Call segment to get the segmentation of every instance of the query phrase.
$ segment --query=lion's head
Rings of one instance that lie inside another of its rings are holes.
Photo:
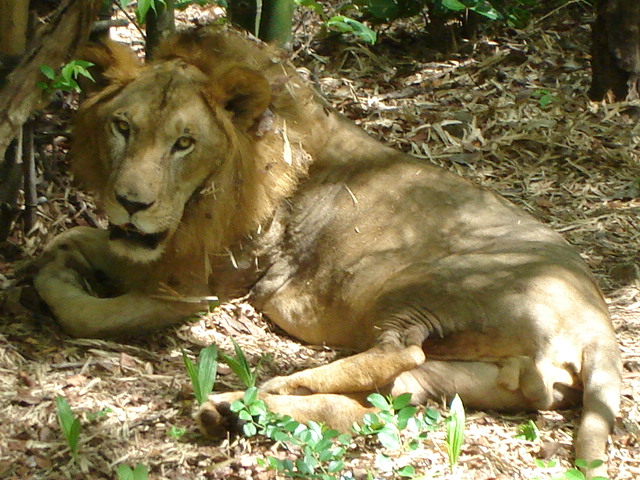
[[[297,95],[288,78],[289,67],[279,61],[268,47],[256,44],[233,31],[211,31],[184,34],[167,43],[153,63],[141,65],[129,49],[114,43],[94,45],[87,49],[85,57],[94,63],[98,82],[78,112],[71,154],[75,176],[97,193],[110,221],[110,243],[115,253],[137,262],[157,261],[167,249],[224,249],[231,241],[257,227],[273,210],[276,203],[291,193],[306,167],[300,156],[282,158],[296,138],[288,139],[285,117],[275,119],[273,112],[283,109],[278,105],[293,105],[291,97]],[[295,124],[300,114],[288,108],[289,123]]]

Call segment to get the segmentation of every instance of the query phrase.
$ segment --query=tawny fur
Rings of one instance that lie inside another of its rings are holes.
[[[245,296],[275,323],[300,341],[349,348],[359,353],[324,366],[269,380],[261,388],[268,407],[303,420],[325,421],[339,429],[349,425],[370,408],[362,402],[368,392],[411,393],[413,403],[460,394],[467,407],[510,411],[569,407],[583,400],[584,414],[575,440],[577,456],[590,460],[606,457],[606,441],[619,406],[621,358],[604,300],[581,257],[560,236],[503,199],[429,163],[387,148],[326,107],[281,53],[242,34],[224,29],[181,34],[164,45],[153,64],[141,65],[128,49],[111,43],[87,49],[87,58],[95,63],[99,82],[78,111],[71,154],[75,176],[97,195],[112,223],[109,232],[79,227],[57,237],[42,256],[35,286],[65,329],[74,336],[124,336],[176,323],[202,309],[208,296]],[[215,435],[229,421],[227,404],[242,393],[214,395],[197,414],[204,432]]]

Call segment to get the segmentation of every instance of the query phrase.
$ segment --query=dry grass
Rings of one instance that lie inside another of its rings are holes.
[[[383,44],[371,49],[356,45],[332,47],[331,55],[323,56],[321,47],[301,50],[297,63],[306,67],[330,101],[374,135],[395,146],[471,178],[511,199],[563,234],[582,252],[606,293],[619,337],[625,365],[622,409],[612,437],[610,478],[620,480],[640,478],[640,407],[640,295],[639,264],[640,127],[634,114],[639,105],[590,103],[585,94],[589,84],[587,16],[578,10],[573,16],[562,11],[521,33],[463,44],[457,54],[433,54],[419,34],[422,25],[405,22],[402,28],[417,36],[392,28]],[[257,440],[231,439],[218,444],[207,443],[195,432],[191,415],[193,400],[181,357],[182,348],[196,354],[200,347],[213,341],[230,352],[229,335],[236,338],[254,364],[263,353],[270,354],[261,378],[329,361],[337,354],[326,349],[303,346],[272,330],[248,305],[233,303],[175,330],[124,342],[73,340],[61,334],[50,319],[22,308],[10,291],[6,291],[0,323],[0,461],[0,477],[10,479],[113,479],[116,465],[145,463],[155,479],[274,478],[274,474],[256,466],[256,458],[272,453],[272,447]],[[428,478],[457,479],[528,479],[548,477],[534,466],[534,459],[559,458],[562,468],[569,466],[572,434],[579,410],[511,416],[470,411],[465,445],[455,475],[447,465],[443,430],[436,431],[422,448],[397,460],[399,466],[410,463]],[[68,186],[67,181],[54,176],[54,181],[42,186],[49,201],[41,207],[37,229],[28,239],[16,232],[24,257],[34,254],[55,233],[77,223],[100,225],[100,216],[94,212],[90,198]],[[56,423],[54,396],[63,394],[83,420],[79,465],[72,464]],[[364,476],[376,453],[371,444],[357,443],[350,464],[357,476]],[[541,440],[532,443],[515,438],[517,426],[532,418],[541,429]],[[228,370],[222,368],[217,389],[239,388]],[[4,287],[12,283],[14,264],[4,263],[0,267]],[[48,160],[65,146],[61,141],[43,150]],[[184,428],[188,432],[175,440],[169,432]]]

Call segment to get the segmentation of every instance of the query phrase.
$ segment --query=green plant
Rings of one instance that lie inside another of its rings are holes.
[[[244,353],[235,340],[236,339],[231,338],[234,348],[235,354],[235,358],[220,352],[220,357],[231,369],[241,381],[247,389],[248,388],[255,387],[260,366],[266,356],[262,356],[253,370],[252,369]]]
[[[518,433],[515,438],[523,439],[531,442],[536,441],[539,437],[539,431],[537,426],[533,420],[530,420],[526,423],[518,426]]]
[[[174,425],[172,425],[170,429],[169,429],[167,433],[168,435],[169,436],[175,440],[177,440],[184,436],[188,430],[184,427],[178,427]]]
[[[198,362],[195,366],[184,350],[182,352],[184,363],[192,383],[195,397],[198,404],[203,404],[213,389],[217,372],[217,358],[218,350],[216,345],[211,345],[201,350],[198,358]]]
[[[363,23],[347,16],[339,14],[340,15],[327,16],[321,3],[315,0],[294,0],[298,6],[309,8],[319,15],[325,23],[325,26],[330,30],[336,31],[344,34],[348,33],[353,35],[360,40],[371,44],[375,44],[378,35],[373,30]]]
[[[57,409],[57,414],[60,426],[67,442],[67,444],[74,460],[77,461],[80,429],[80,421],[73,413],[65,397],[57,396],[55,400]]]
[[[102,419],[103,419],[110,413],[112,413],[112,409],[108,407],[107,407],[95,412],[90,412],[86,414],[87,421],[92,422]]]
[[[440,418],[439,412],[431,408],[419,413],[416,407],[409,405],[411,397],[410,393],[403,394],[396,397],[385,397],[375,392],[366,398],[369,402],[380,410],[378,413],[367,413],[363,418],[362,425],[354,425],[353,429],[355,433],[362,435],[372,435],[376,436],[381,445],[390,450],[414,450],[418,447],[420,442],[426,438],[428,432],[433,430]],[[407,441],[403,441],[401,432],[406,429],[410,430],[411,434]]]
[[[416,407],[409,405],[411,397],[410,393],[403,394],[396,397],[385,397],[375,392],[366,398],[369,402],[380,410],[378,413],[368,413],[364,415],[361,425],[354,424],[353,429],[356,434],[368,436],[375,436],[384,448],[393,452],[400,451],[414,451],[426,437],[428,433],[434,429],[440,418],[439,412],[431,408],[419,413]],[[381,471],[390,472],[394,470],[395,466],[392,460],[382,452],[376,456],[376,465]],[[407,465],[394,472],[397,476],[406,477],[413,477],[415,473],[414,466]],[[402,434],[403,430],[408,430],[407,441]]]
[[[288,433],[287,443],[294,445],[300,449],[300,456],[294,460],[288,459],[282,460],[272,456],[261,462],[265,466],[277,471],[290,478],[303,478],[331,480],[344,469],[344,458],[352,437],[347,434],[340,434],[336,430],[332,430],[323,425],[310,421],[307,425],[299,424],[293,431]]]
[[[147,480],[148,476],[148,470],[143,464],[139,464],[133,469],[127,465],[122,464],[117,467],[116,472],[118,480]]]
[[[465,412],[463,404],[459,396],[457,394],[451,402],[449,415],[446,420],[446,447],[450,465],[452,470],[454,470],[457,463],[464,439]]]
[[[260,434],[275,441],[283,442],[287,440],[287,432],[293,431],[300,424],[290,417],[277,415],[267,409],[266,404],[258,398],[258,389],[254,387],[250,387],[245,392],[243,398],[232,403],[231,410],[236,413],[241,421],[243,422],[242,429],[245,436],[250,437]]]
[[[586,460],[577,459],[574,464],[579,468],[572,468],[558,474],[552,476],[548,475],[545,478],[537,476],[531,480],[542,480],[546,479],[553,480],[586,480],[587,476],[583,471],[588,471],[603,465],[603,460],[597,460],[590,462],[584,461]],[[535,464],[539,469],[546,470],[554,469],[558,463],[554,460],[550,460],[546,461],[542,460],[535,460]],[[608,478],[600,476],[595,476],[590,478],[593,480],[609,480]]]
[[[290,448],[295,448],[299,450],[299,455],[295,460],[278,458],[270,456],[259,461],[261,465],[277,471],[290,478],[305,478],[327,480],[337,479],[336,475],[344,468],[344,459],[346,448],[351,443],[351,436],[347,434],[341,434],[315,422],[310,422],[306,425],[300,423],[287,416],[282,416],[269,411],[263,401],[258,398],[258,390],[253,387],[247,389],[242,399],[238,400],[231,405],[231,410],[238,414],[239,419],[243,421],[243,433],[249,437],[260,434],[274,441],[284,443]]]
[[[57,75],[54,69],[47,65],[41,65],[40,69],[42,73],[49,81],[45,81],[37,82],[37,87],[47,92],[51,92],[57,90],[61,90],[67,92],[76,91],[80,92],[80,87],[77,81],[78,77],[81,76],[89,79],[95,81],[88,70],[89,67],[93,66],[93,63],[82,60],[72,60],[61,68],[60,73]]]
[[[538,105],[539,103],[540,108],[545,108],[555,101],[556,101],[556,96],[552,94],[549,90],[545,89],[541,89],[534,91],[531,95],[532,97],[538,100]]]

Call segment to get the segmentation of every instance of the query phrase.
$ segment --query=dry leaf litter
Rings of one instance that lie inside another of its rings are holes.
[[[609,302],[623,352],[624,380],[622,407],[611,441],[610,479],[625,480],[640,478],[640,282],[639,278],[640,148],[639,103],[594,104],[585,97],[589,84],[589,14],[580,8],[558,11],[525,30],[459,43],[454,53],[437,53],[423,34],[423,20],[404,21],[385,29],[380,45],[369,47],[347,42],[327,46],[312,39],[318,23],[304,13],[297,27],[296,63],[337,108],[380,140],[472,179],[512,200],[565,236],[580,251],[597,276]],[[127,343],[67,338],[47,315],[23,309],[12,286],[19,260],[33,256],[56,234],[75,225],[104,226],[104,220],[88,195],[73,188],[64,173],[67,136],[63,111],[44,115],[46,140],[38,150],[45,166],[39,194],[48,200],[39,207],[37,227],[25,236],[16,227],[11,242],[20,248],[4,248],[0,276],[3,292],[0,330],[0,479],[114,479],[117,465],[144,463],[153,479],[276,479],[276,474],[257,466],[257,458],[286,453],[263,440],[232,437],[217,443],[206,442],[196,431],[192,419],[193,395],[182,361],[182,349],[193,356],[212,341],[229,354],[233,335],[254,365],[266,353],[261,379],[325,363],[342,354],[326,348],[301,345],[275,329],[242,301],[229,303],[181,327]],[[559,459],[553,474],[570,467],[572,435],[580,410],[512,415],[468,411],[465,442],[457,469],[452,473],[447,461],[444,429],[437,429],[417,451],[394,457],[397,466],[411,464],[426,478],[483,480],[549,478],[547,473],[535,467],[535,459]],[[64,395],[82,422],[78,464],[74,464],[58,428],[54,399]],[[356,440],[349,454],[348,467],[360,479],[374,466],[375,443]],[[185,24],[205,23],[217,15],[214,9],[191,8],[179,18]],[[531,419],[540,427],[541,437],[535,443],[516,438],[517,427]],[[240,385],[228,368],[221,364],[216,390],[239,389]],[[117,28],[115,36],[141,48],[138,32],[131,27]]]

